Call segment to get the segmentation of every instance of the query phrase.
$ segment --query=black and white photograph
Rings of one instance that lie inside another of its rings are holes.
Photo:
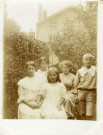
[[[4,3],[4,31],[3,62],[4,66],[3,75],[3,119],[56,119],[79,120],[89,120],[96,121],[97,111],[97,19],[98,1],[70,1],[52,2],[22,1],[24,2],[18,1],[5,0]]]
[[[0,0],[0,135],[103,135],[103,89],[102,83],[103,77],[103,0]]]

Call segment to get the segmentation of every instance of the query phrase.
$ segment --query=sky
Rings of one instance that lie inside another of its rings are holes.
[[[31,31],[31,30],[35,32],[36,30],[36,24],[38,21],[38,8],[39,4],[42,4],[42,9],[47,10],[47,16],[51,15],[57,12],[58,11],[59,11],[68,6],[73,5],[77,5],[81,2],[76,1],[64,0],[60,1],[62,0],[54,0],[56,1],[52,0],[53,1],[49,0],[44,0],[46,1],[42,0],[6,0],[7,6],[8,19],[9,18],[14,19],[21,27],[21,31],[27,32]],[[86,2],[82,2],[83,6],[85,3]]]

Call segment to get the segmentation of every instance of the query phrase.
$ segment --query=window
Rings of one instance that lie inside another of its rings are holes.
[[[51,20],[50,23],[50,27],[51,29],[55,29],[56,27],[56,21],[55,20]]]
[[[53,43],[55,41],[56,37],[56,35],[49,35],[49,42]]]

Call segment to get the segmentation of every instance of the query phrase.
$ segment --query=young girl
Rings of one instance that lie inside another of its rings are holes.
[[[72,66],[72,65],[71,61],[67,60],[64,61],[59,64],[61,65],[59,65],[62,71],[61,75],[60,73],[60,78],[61,82],[65,85],[66,90],[66,94],[65,99],[66,99],[65,101],[65,105],[64,103],[65,109],[69,120],[70,119],[75,119],[73,118],[77,117],[76,104],[75,105],[76,101],[76,96],[75,92],[76,92],[74,88],[75,75],[71,73],[70,74],[70,70]]]
[[[40,79],[45,82],[47,82],[47,74],[49,62],[48,58],[44,57],[41,57],[39,62],[40,64],[40,68],[37,72],[37,74],[39,78]]]
[[[40,113],[40,107],[41,105],[39,101],[39,98],[37,98],[38,96],[41,83],[42,82],[38,81],[38,78],[35,71],[35,67],[36,67],[34,62],[33,61],[29,61],[26,65],[27,75],[28,76],[22,79],[18,82],[18,96],[19,94],[18,102],[19,106],[18,104],[18,119],[36,119],[41,118]]]
[[[58,70],[54,67],[50,67],[52,68],[49,68],[48,75],[47,74],[48,83],[45,83],[41,91],[41,92],[44,97],[44,101],[42,106],[42,110],[41,114],[42,118],[47,119],[65,119],[67,118],[64,107],[63,106],[63,105],[65,98],[64,99],[66,90],[63,84],[61,82],[60,84],[59,74]]]

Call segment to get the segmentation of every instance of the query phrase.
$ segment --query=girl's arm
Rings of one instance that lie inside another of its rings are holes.
[[[74,83],[74,87],[77,89],[78,86],[80,81],[80,76],[79,72],[77,72]]]
[[[61,83],[61,90],[60,88],[61,96],[60,101],[57,106],[58,110],[61,111],[62,110],[61,106],[64,104],[65,100],[66,89],[64,85]]]
[[[61,106],[64,104],[65,98],[61,97],[61,99],[58,105],[57,106],[58,110],[61,111],[62,110]]]
[[[22,86],[19,86],[18,89],[18,93],[19,97],[17,102],[18,104],[23,103],[29,106],[30,108],[35,109],[35,107],[31,105],[27,102],[26,101],[24,94],[24,90],[23,90]]]
[[[76,81],[76,79],[78,80],[77,78],[78,78],[77,76],[74,76],[73,81],[72,81],[72,92],[73,94],[77,94],[77,83],[78,81]],[[77,78],[76,78],[77,77]],[[76,81],[76,82],[75,82]],[[76,84],[75,84],[76,83]]]
[[[37,103],[40,105],[43,103],[46,91],[46,84],[45,83],[41,83],[39,93],[37,97]]]
[[[17,102],[18,104],[22,102],[24,99],[25,101],[24,92],[22,86],[19,86],[18,89],[18,93],[19,97]]]
[[[44,99],[43,94],[42,96],[41,94],[37,96],[37,104],[40,105],[42,104]]]
[[[58,105],[60,106],[64,104],[65,98],[63,97],[61,97],[60,103]]]

